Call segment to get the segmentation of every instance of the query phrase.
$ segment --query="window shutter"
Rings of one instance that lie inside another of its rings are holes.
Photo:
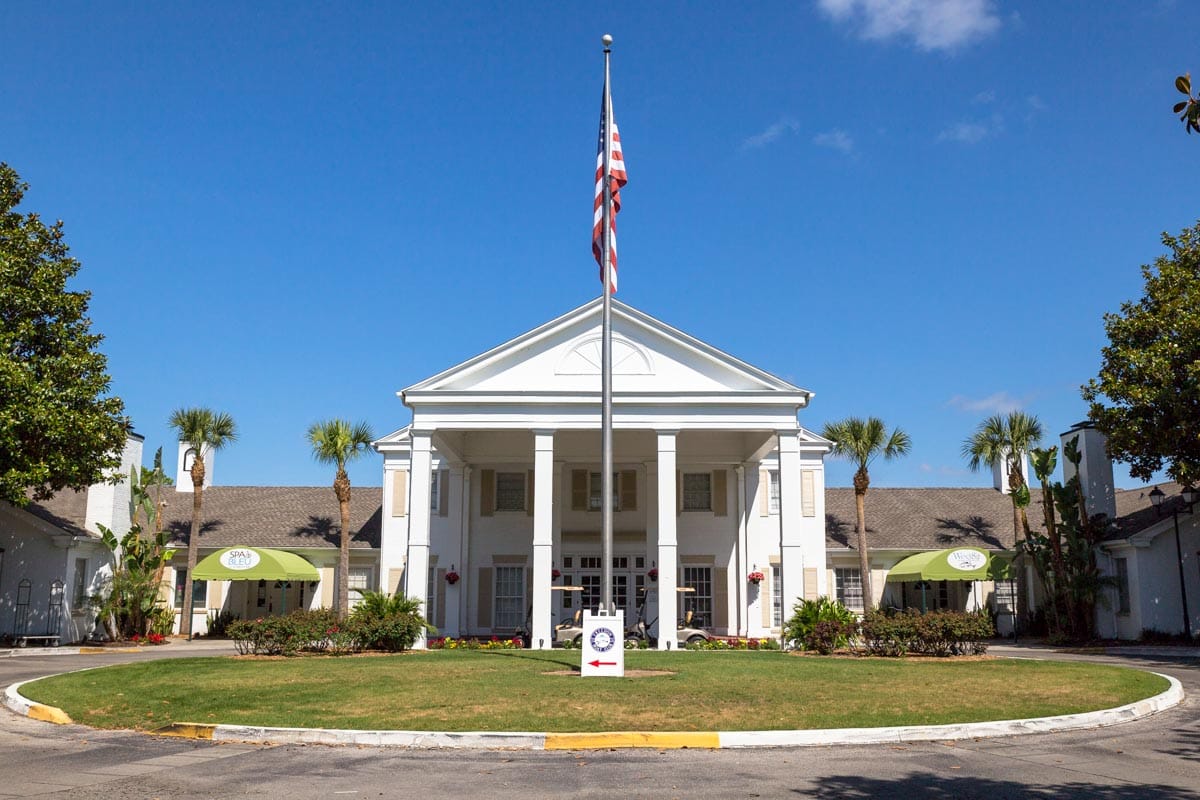
[[[809,600],[817,600],[818,573],[816,568],[809,568],[805,567],[803,571],[803,591],[804,599]]]
[[[393,482],[392,515],[396,517],[401,517],[406,516],[407,510],[407,481],[408,473],[405,471],[398,471],[393,474]]]
[[[811,517],[815,516],[814,471],[810,470],[805,470],[801,472],[802,510],[802,516],[807,517]]]
[[[526,488],[526,510],[527,516],[533,516],[534,512],[534,483],[535,475],[534,470],[527,470],[526,483],[525,490]]]
[[[445,577],[447,570],[443,568],[439,568],[436,572],[436,618],[432,623],[440,629],[445,627],[445,607],[446,585]]]
[[[449,470],[442,470],[438,472],[439,490],[438,499],[439,503],[438,508],[438,516],[443,517],[447,517],[449,508]]]
[[[479,629],[491,629],[493,599],[495,588],[493,583],[491,567],[480,567],[478,571],[477,604],[477,624]]]
[[[676,506],[677,516],[681,515],[682,511],[682,474],[680,470],[676,470]]]
[[[728,568],[718,567],[713,569],[713,617],[712,624],[715,629],[728,629]]]
[[[637,510],[637,474],[636,470],[626,470],[620,472],[620,509],[623,511],[633,511]]]
[[[571,472],[571,509],[574,511],[586,511],[588,508],[588,470],[574,469]]]
[[[771,628],[773,621],[773,608],[774,588],[772,583],[773,577],[773,571],[769,566],[764,572],[764,581],[760,584],[759,597],[762,624],[764,628]]]
[[[719,469],[712,472],[712,477],[711,490],[712,494],[711,503],[714,515],[721,517],[727,516],[727,470],[723,469]]]
[[[495,474],[494,470],[486,469],[480,470],[480,516],[487,517],[493,516],[495,509]]]
[[[758,495],[760,516],[769,516],[770,512],[770,475],[768,470],[760,470],[759,475],[759,488]]]

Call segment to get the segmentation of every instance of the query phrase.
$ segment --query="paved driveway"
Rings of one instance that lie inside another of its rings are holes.
[[[1097,798],[1105,800],[1200,798],[1200,689],[1200,661],[1149,656],[1098,657],[1063,654],[1056,657],[1128,662],[1177,676],[1190,696],[1181,706],[1151,718],[1107,729],[954,743],[733,751],[471,752],[451,751],[400,751],[359,747],[272,747],[213,744],[34,722],[7,712],[0,713],[0,797],[60,796],[75,798],[347,798],[386,797],[458,800],[543,797],[751,798],[760,797],[865,798]],[[177,643],[144,654],[0,658],[1,684],[72,668],[147,658],[210,654],[212,645]],[[1001,649],[997,651],[1042,657],[1046,651]]]

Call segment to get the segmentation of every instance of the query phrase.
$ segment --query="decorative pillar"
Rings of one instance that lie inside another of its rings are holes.
[[[464,548],[464,505],[461,501],[465,496],[465,467],[461,464],[450,463],[449,472],[449,497],[447,503],[446,527],[449,531],[446,546],[443,550],[443,561],[448,558],[450,563],[439,563],[439,567],[447,570],[452,566],[460,576],[468,574],[461,554]],[[446,586],[444,615],[445,629],[440,632],[444,636],[455,638],[462,636],[460,624],[463,614],[461,608],[465,601],[466,589],[462,580],[458,584]],[[453,555],[454,551],[459,554],[457,558]]]
[[[421,599],[422,613],[426,612],[430,542],[431,450],[431,432],[414,430],[411,434],[411,469],[409,479],[408,525],[408,551],[405,570],[404,592],[406,596]],[[413,649],[425,649],[426,637],[423,631]]]
[[[532,601],[531,647],[549,650],[553,644],[551,620],[551,590],[553,557],[554,431],[534,430],[534,503]]]
[[[677,579],[677,542],[676,431],[658,431],[657,436],[657,477],[658,593],[658,649],[677,649],[676,633],[678,616]]]
[[[815,592],[819,577],[814,568],[809,576],[805,575],[805,562],[803,549],[801,476],[798,431],[780,431],[778,435],[778,449],[780,480],[780,502],[779,506],[782,591],[782,604],[785,620],[789,609],[805,597],[807,581]]]

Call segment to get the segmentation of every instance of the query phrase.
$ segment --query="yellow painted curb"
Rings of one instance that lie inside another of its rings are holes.
[[[72,719],[63,711],[59,708],[40,704],[32,703],[29,708],[27,716],[32,719],[58,724],[73,724]]]
[[[151,731],[156,735],[171,737],[197,739],[212,739],[216,725],[196,723],[174,723]]]
[[[715,732],[608,732],[604,733],[547,733],[544,748],[548,750],[581,749],[629,748],[679,749],[684,748],[715,749],[720,747],[719,734]]]

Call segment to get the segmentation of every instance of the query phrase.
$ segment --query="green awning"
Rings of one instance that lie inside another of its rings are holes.
[[[287,551],[272,549],[241,546],[226,548],[211,554],[199,561],[192,576],[197,580],[261,580],[320,581],[320,573],[312,564],[301,556]]]
[[[889,572],[886,581],[905,582],[927,580],[961,580],[968,581],[1009,579],[1011,555],[1006,553],[993,553],[974,546],[918,553],[900,560]]]

